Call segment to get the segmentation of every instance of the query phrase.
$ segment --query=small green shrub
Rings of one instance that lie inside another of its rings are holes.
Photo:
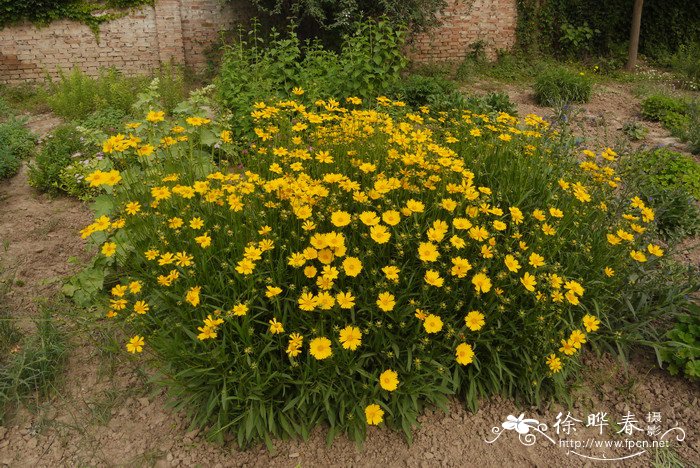
[[[127,115],[122,109],[106,108],[97,110],[89,115],[84,119],[78,122],[80,126],[93,130],[98,130],[107,133],[115,133],[120,131],[127,116]]]
[[[59,175],[58,188],[63,192],[84,201],[89,201],[99,194],[99,189],[90,186],[86,180],[86,177],[97,170],[107,170],[110,164],[108,159],[101,155],[74,160],[60,171]]]
[[[662,363],[666,363],[668,371],[672,375],[677,375],[681,373],[691,380],[695,380],[700,379],[700,306],[693,305],[689,314],[679,316],[675,325],[666,335],[667,340],[659,348],[659,356]]]
[[[697,85],[700,84],[700,42],[694,42],[689,44],[680,46],[670,59],[670,65],[672,69],[684,75],[692,83]]]
[[[31,132],[26,128],[24,120],[11,117],[6,122],[0,123],[0,179],[8,178],[16,174],[20,167],[23,159],[31,155],[34,149],[35,139]]]
[[[683,100],[664,95],[653,95],[646,98],[642,101],[642,114],[647,120],[654,121],[662,121],[666,118],[667,114],[672,113],[681,115],[685,115],[687,111],[687,105]]]
[[[58,82],[49,84],[46,99],[52,111],[58,115],[71,120],[83,120],[93,113],[107,109],[125,114],[129,114],[133,105],[136,101],[138,92],[146,87],[151,78],[144,76],[129,77],[124,75],[115,69],[102,69],[96,78],[88,76],[77,68],[67,74],[62,73]],[[186,91],[183,74],[175,68],[165,68],[156,74],[160,83],[161,108],[165,110],[172,110],[178,102],[182,100]]]
[[[60,174],[63,169],[70,164],[72,160],[72,156],[84,150],[84,144],[77,135],[77,131],[74,125],[62,125],[55,130],[48,136],[44,142],[41,150],[33,162],[29,167],[29,184],[38,190],[52,194],[58,194],[60,190]]]
[[[504,92],[490,92],[481,98],[486,112],[497,112],[495,113],[503,112],[512,115],[517,115],[517,105],[511,101],[509,95]]]
[[[404,101],[411,106],[417,107],[430,104],[440,97],[449,95],[455,92],[457,88],[454,82],[446,78],[439,76],[427,76],[414,74],[401,81],[394,92]]]
[[[561,103],[584,103],[590,100],[592,89],[592,80],[588,75],[583,72],[574,72],[566,68],[560,67],[542,72],[537,78],[534,86],[535,96],[538,103],[544,105],[552,106]]]
[[[628,122],[623,125],[623,131],[631,140],[636,141],[642,140],[647,136],[648,130],[644,125],[639,122]]]
[[[652,151],[639,153],[626,160],[623,166],[623,172],[633,186],[637,188],[641,195],[656,211],[657,229],[663,239],[672,240],[694,235],[700,232],[700,209],[697,203],[700,198],[700,166],[688,156],[662,148]]]

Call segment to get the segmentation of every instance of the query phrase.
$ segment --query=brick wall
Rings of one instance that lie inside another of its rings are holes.
[[[217,42],[219,32],[249,18],[251,12],[248,8],[219,0],[157,0],[155,7],[144,7],[136,10],[123,17],[101,25],[98,37],[84,24],[65,20],[55,21],[45,27],[39,28],[29,23],[25,23],[0,29],[0,83],[11,84],[42,81],[47,74],[53,78],[58,77],[59,69],[68,70],[76,66],[91,75],[97,74],[100,68],[114,67],[128,74],[139,74],[155,69],[162,63],[173,62],[186,65],[199,71],[206,63],[205,51]]]
[[[67,70],[76,66],[92,76],[104,67],[114,67],[128,74],[144,73],[170,61],[188,66],[195,70],[201,70],[206,63],[205,51],[217,42],[220,32],[250,18],[253,14],[246,0],[236,2],[217,0],[157,0],[154,7],[145,7],[132,11],[128,15],[102,25],[98,37],[85,25],[65,20],[56,21],[41,29],[27,23],[0,29],[0,83],[11,84],[42,81],[47,74],[55,79],[59,69]],[[483,39],[491,55],[495,50],[511,48],[515,41],[516,9],[515,0],[448,0],[448,6],[441,14],[441,25],[427,32],[413,36],[407,50],[409,57],[418,62],[457,61],[465,56],[470,44]]]
[[[448,6],[440,15],[441,24],[426,32],[415,35],[409,39],[407,54],[413,61],[426,63],[437,62],[455,62],[466,57],[472,44],[482,40],[486,47],[486,52],[489,57],[494,57],[497,50],[508,50],[515,45],[517,16],[516,0],[447,0]]]

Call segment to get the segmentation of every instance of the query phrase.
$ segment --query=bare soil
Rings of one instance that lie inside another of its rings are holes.
[[[557,439],[552,424],[560,410],[582,420],[571,440],[623,440],[612,425],[600,436],[594,428],[584,428],[588,413],[606,412],[612,423],[633,412],[643,429],[649,412],[661,412],[661,427],[665,430],[677,425],[686,430],[685,440],[672,442],[672,451],[686,464],[700,464],[699,411],[700,385],[667,375],[648,354],[633,355],[628,366],[608,356],[585,355],[586,369],[572,388],[573,407],[552,404],[539,408],[526,407],[496,396],[483,402],[476,413],[469,412],[455,399],[448,413],[428,409],[422,417],[412,445],[408,445],[401,434],[384,428],[371,428],[363,448],[340,436],[330,447],[325,444],[325,428],[318,428],[307,441],[277,441],[274,453],[260,445],[241,452],[232,441],[220,446],[207,441],[205,435],[189,428],[186,418],[167,409],[164,392],[148,383],[148,373],[110,341],[109,331],[67,325],[72,332],[72,350],[64,373],[51,400],[19,412],[6,427],[0,426],[0,466],[24,467],[85,466],[259,466],[263,467],[328,466],[407,466],[411,467],[454,466],[591,466],[593,461],[574,454],[539,435],[534,446],[522,445],[514,431],[506,431],[491,445],[485,441],[495,438],[492,428],[500,428],[508,415],[524,415],[549,424],[547,434]],[[86,259],[88,255],[76,231],[91,221],[88,208],[80,203],[68,198],[48,198],[38,194],[27,185],[27,171],[25,167],[14,179],[0,184],[0,239],[6,247],[0,253],[0,262],[20,280],[9,298],[12,312],[27,328],[36,313],[36,298],[48,297],[60,288],[61,278],[77,268],[67,262],[70,257]],[[624,88],[612,87],[610,92],[599,92],[583,111],[595,116],[604,115],[606,125],[586,125],[585,134],[590,138],[604,137],[603,130],[617,132],[616,125],[634,113],[635,101]],[[522,112],[546,113],[552,110],[537,107],[527,92],[514,87],[507,90]],[[577,450],[588,456],[620,458],[640,451],[621,448]],[[648,466],[658,454],[651,447],[638,456],[619,462],[608,462],[618,466]],[[44,133],[57,123],[44,116],[30,124],[38,131]],[[641,432],[627,439],[647,439]]]

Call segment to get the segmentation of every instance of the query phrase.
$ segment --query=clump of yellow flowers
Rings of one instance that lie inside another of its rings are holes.
[[[252,141],[233,141],[231,131],[210,118],[194,114],[176,122],[155,110],[103,144],[122,170],[94,173],[88,181],[109,188],[114,208],[80,232],[101,244],[101,254],[117,262],[123,283],[113,290],[107,315],[138,333],[125,346],[130,353],[152,352],[167,369],[181,400],[193,403],[199,421],[236,432],[241,443],[273,436],[305,434],[320,420],[361,440],[368,426],[384,423],[409,430],[424,403],[443,403],[449,394],[461,394],[472,406],[480,396],[506,389],[536,400],[540,390],[563,385],[566,368],[589,341],[614,334],[609,317],[626,273],[665,253],[647,238],[655,214],[641,199],[624,194],[614,168],[617,155],[612,149],[568,155],[558,144],[558,137],[539,116],[483,115],[467,111],[435,112],[426,107],[414,110],[384,96],[368,104],[357,98],[304,102],[298,92],[295,100],[257,103],[250,112],[256,124]]]

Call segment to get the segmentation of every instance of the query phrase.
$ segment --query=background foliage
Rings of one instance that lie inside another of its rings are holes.
[[[572,39],[584,39],[578,42],[579,52],[606,54],[617,51],[625,53],[624,44],[628,41],[631,22],[632,0],[517,0],[519,21],[517,32],[519,45],[527,51],[566,55],[571,52]],[[681,45],[700,40],[700,3],[681,0],[646,0],[644,4],[641,26],[640,51],[654,59],[672,53]]]

